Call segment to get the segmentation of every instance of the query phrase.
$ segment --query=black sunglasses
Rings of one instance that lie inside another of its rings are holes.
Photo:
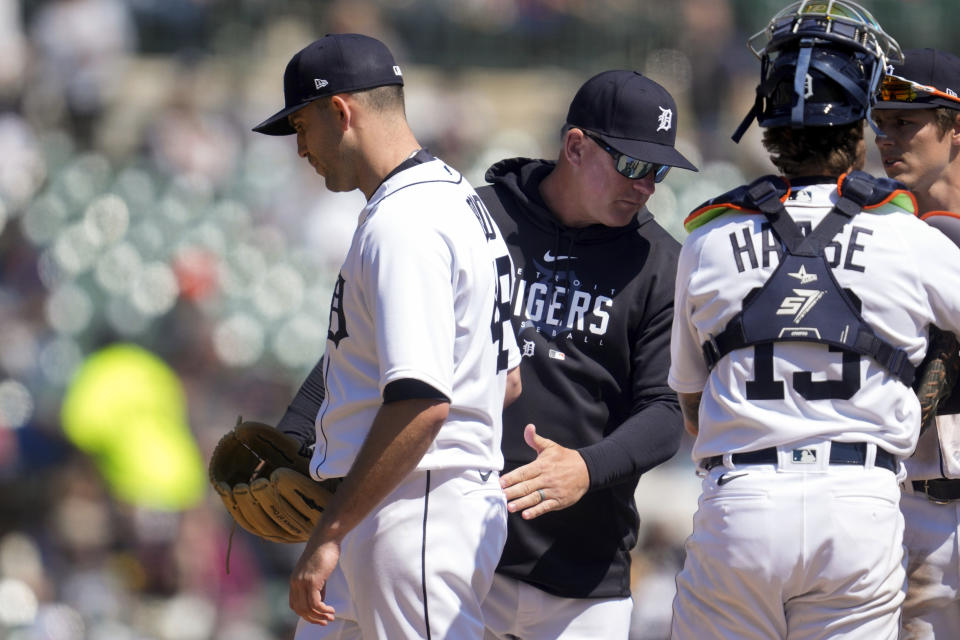
[[[654,183],[660,183],[665,177],[671,168],[670,166],[641,160],[633,158],[614,149],[607,144],[603,140],[587,131],[582,130],[585,136],[592,140],[613,157],[617,172],[630,179],[642,179],[654,171]]]

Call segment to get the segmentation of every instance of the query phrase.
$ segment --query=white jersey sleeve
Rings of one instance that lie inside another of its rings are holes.
[[[692,232],[682,247],[678,268],[669,383],[677,392],[701,392],[700,432],[693,450],[694,459],[731,452],[748,451],[820,438],[851,442],[872,442],[897,455],[908,456],[917,442],[920,406],[912,390],[891,376],[870,357],[851,358],[820,343],[776,342],[768,362],[753,346],[732,351],[708,371],[701,349],[707,339],[720,333],[741,307],[750,290],[761,288],[779,263],[776,240],[762,214],[728,213]],[[927,347],[927,328],[931,323],[955,332],[960,329],[960,251],[944,236],[907,212],[886,213],[881,211],[858,214],[824,251],[840,286],[853,292],[862,305],[862,318],[886,341],[905,350],[912,364],[919,364]],[[814,185],[800,189],[786,205],[797,224],[812,226],[818,223],[836,202],[836,187],[831,185]],[[798,376],[811,376],[815,382],[838,379],[853,375],[858,390],[850,397],[809,400],[794,386]],[[747,385],[761,378],[782,388],[781,398],[752,398]]]
[[[506,247],[494,223],[477,206],[479,199],[463,177],[437,159],[397,173],[380,186],[364,210],[340,274],[331,308],[324,376],[327,393],[317,418],[317,442],[311,466],[316,478],[345,475],[371,427],[387,384],[402,379],[417,379],[435,388],[450,400],[449,417],[417,468],[424,469],[453,468],[501,469],[501,418],[507,368],[519,362],[519,351],[509,324],[509,314],[497,313],[508,301],[513,270]]]
[[[398,215],[386,210],[378,213],[376,220],[370,220],[361,251],[365,256],[360,285],[363,291],[368,292],[368,308],[375,322],[375,341],[378,346],[379,377],[378,384],[381,395],[385,386],[391,382],[406,378],[420,380],[439,390],[449,399],[453,396],[453,354],[455,327],[452,280],[456,262],[455,248],[450,246],[448,238],[435,227],[419,224],[410,219],[420,217],[415,214]]]
[[[671,364],[668,375],[668,385],[679,393],[699,393],[703,391],[709,372],[701,348],[700,335],[693,321],[695,309],[691,307],[688,283],[698,265],[698,248],[693,246],[697,242],[690,238],[684,244],[679,255],[674,300],[674,312],[670,344]]]

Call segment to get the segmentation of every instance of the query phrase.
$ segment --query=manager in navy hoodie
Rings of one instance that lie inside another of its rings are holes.
[[[671,167],[697,169],[674,148],[677,119],[675,101],[662,86],[634,71],[612,70],[593,76],[579,90],[570,105],[557,162],[519,158],[500,161],[487,171],[488,185],[477,190],[507,240],[517,274],[511,307],[522,356],[523,395],[504,412],[503,451],[506,463],[501,483],[509,500],[508,537],[492,589],[483,606],[488,639],[627,639],[631,613],[630,552],[637,540],[639,521],[634,494],[640,475],[675,455],[684,431],[675,393],[666,384],[678,244],[654,219],[644,205]]]

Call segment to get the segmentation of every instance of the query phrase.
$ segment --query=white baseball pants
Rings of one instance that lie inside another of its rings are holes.
[[[633,602],[631,598],[569,598],[552,595],[536,587],[497,573],[489,593],[483,603],[483,611],[487,628],[484,640],[503,640],[517,638],[524,640],[628,640]]]
[[[687,560],[677,579],[672,636],[675,640],[727,639],[732,640],[827,640],[897,640],[906,582],[902,516],[899,507],[899,489],[896,476],[888,470],[871,466],[832,464],[810,472],[771,464],[712,468],[704,478],[692,534],[686,544]]]
[[[484,628],[480,604],[490,587],[506,537],[506,503],[497,472],[438,470],[412,472],[380,506],[343,540],[339,564],[325,588],[327,601],[336,608],[336,620],[325,627],[300,620],[294,640],[481,640]]]
[[[907,566],[908,586],[907,596],[903,606],[903,640],[928,640],[960,637],[960,538],[957,533],[960,528],[960,501],[946,504],[937,504],[930,501],[925,494],[904,492],[901,498],[901,508],[905,521],[904,544],[908,551],[908,562]]]

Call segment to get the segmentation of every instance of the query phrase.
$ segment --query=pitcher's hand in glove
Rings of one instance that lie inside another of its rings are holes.
[[[238,420],[237,426],[221,438],[214,450],[209,465],[209,479],[236,523],[251,533],[271,541],[292,543],[306,541],[335,490],[340,479],[318,482],[310,477],[308,468],[309,454],[298,441],[270,426],[255,422],[242,422]]]
[[[577,502],[588,491],[590,478],[586,464],[578,451],[560,446],[556,442],[537,435],[535,425],[529,423],[524,430],[524,441],[537,452],[537,459],[502,476],[500,482],[508,501],[508,511],[512,513],[522,510],[522,517],[529,520],[548,512],[565,508]]]

